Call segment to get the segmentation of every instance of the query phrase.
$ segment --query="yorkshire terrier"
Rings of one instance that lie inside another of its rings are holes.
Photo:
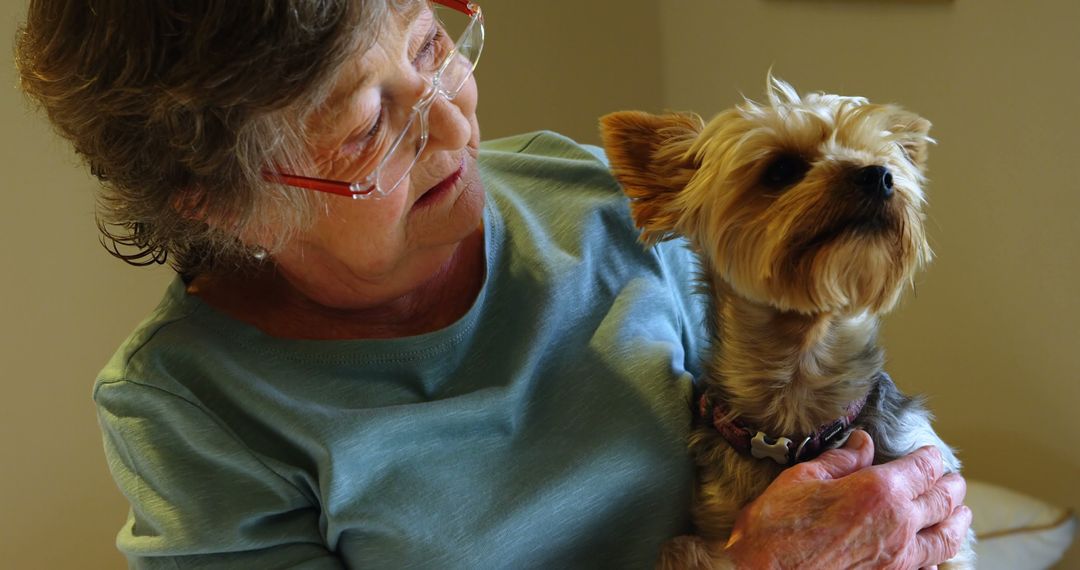
[[[667,542],[660,556],[660,568],[725,568],[724,550],[738,512],[762,491],[786,467],[841,445],[854,427],[867,431],[875,442],[875,464],[899,458],[926,444],[940,448],[947,471],[959,471],[960,461],[932,429],[923,401],[903,395],[883,370],[884,354],[876,339],[879,317],[893,308],[907,285],[932,256],[924,230],[924,186],[930,122],[895,105],[870,104],[865,98],[818,93],[803,95],[769,74],[766,105],[748,100],[716,116],[707,126],[697,115],[618,112],[601,118],[601,133],[613,172],[630,199],[632,215],[645,245],[682,235],[699,258],[701,288],[708,297],[710,346],[695,406],[698,425],[690,438],[690,450],[699,470],[692,518],[696,534]],[[970,535],[959,555],[942,568],[973,568],[974,554]]]

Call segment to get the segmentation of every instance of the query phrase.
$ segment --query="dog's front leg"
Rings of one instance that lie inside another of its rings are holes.
[[[779,466],[743,456],[726,444],[721,442],[716,434],[707,430],[698,430],[692,438],[691,448],[699,467],[698,482],[693,503],[694,535],[679,536],[664,544],[657,567],[664,570],[723,570],[736,568],[725,548],[740,510],[755,497],[760,495],[781,470]]]

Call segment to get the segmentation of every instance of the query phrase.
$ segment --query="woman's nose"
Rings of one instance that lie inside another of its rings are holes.
[[[456,150],[466,146],[472,136],[472,123],[470,119],[475,109],[475,88],[471,91],[464,88],[452,102],[439,94],[432,103],[428,112],[428,133],[427,150]]]

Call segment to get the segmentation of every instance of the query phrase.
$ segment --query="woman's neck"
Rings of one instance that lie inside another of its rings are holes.
[[[319,302],[307,295],[272,263],[253,273],[206,273],[196,276],[188,286],[188,293],[199,297],[210,306],[234,318],[252,325],[274,337],[319,340],[397,338],[429,333],[449,326],[467,313],[482,288],[485,275],[484,235],[482,227],[458,244],[443,266],[426,280],[404,294],[371,303],[365,299],[352,306],[346,303],[334,306]]]

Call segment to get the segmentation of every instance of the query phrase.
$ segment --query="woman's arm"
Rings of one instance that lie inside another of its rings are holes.
[[[344,564],[326,548],[319,526],[320,509],[300,481],[288,480],[249,450],[238,438],[195,403],[156,387],[124,380],[100,384],[95,393],[109,467],[118,485],[131,504],[131,512],[117,539],[118,548],[128,557],[131,568],[276,568],[341,569]]]

